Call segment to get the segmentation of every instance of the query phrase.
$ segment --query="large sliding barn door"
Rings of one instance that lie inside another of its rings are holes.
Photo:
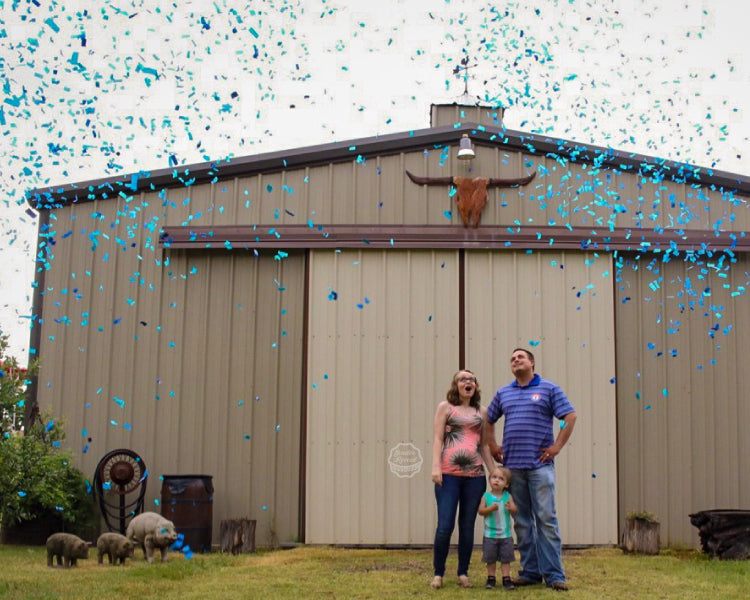
[[[511,381],[509,358],[514,348],[523,346],[535,353],[537,373],[562,386],[576,409],[578,419],[573,436],[556,461],[558,511],[564,544],[609,544],[617,542],[617,491],[614,322],[611,256],[580,252],[526,252],[467,251],[465,255],[466,327],[466,365],[477,373],[483,389],[483,403],[488,404],[497,388]],[[502,432],[502,420],[496,429],[499,442]]]
[[[432,423],[436,405],[445,395],[458,361],[458,255],[457,251],[343,250],[322,250],[310,252],[307,399],[306,542],[354,544],[431,544],[434,535],[435,515],[431,467]]]
[[[536,355],[539,373],[563,386],[580,415],[574,436],[558,460],[558,507],[565,544],[608,544],[617,542],[617,497],[613,298],[610,259],[592,253],[399,250],[323,250],[310,252],[307,386],[306,543],[431,545],[435,526],[435,502],[430,475],[433,414],[437,403],[443,399],[460,359],[460,332],[464,332],[465,366],[477,372],[486,405],[497,388],[511,379],[508,360],[515,346],[529,347]]]

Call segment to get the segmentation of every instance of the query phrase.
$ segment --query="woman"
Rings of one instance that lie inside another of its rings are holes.
[[[486,481],[482,462],[491,470],[494,465],[484,433],[487,416],[486,408],[481,406],[481,392],[474,373],[464,369],[455,373],[446,399],[438,405],[434,419],[432,479],[435,484],[438,518],[434,544],[434,577],[430,586],[436,589],[442,587],[446,561],[457,512],[459,529],[458,552],[458,584],[463,587],[471,587],[468,577],[468,569],[474,542],[474,527],[478,507],[486,487]]]

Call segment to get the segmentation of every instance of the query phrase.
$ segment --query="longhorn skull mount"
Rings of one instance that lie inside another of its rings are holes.
[[[512,187],[525,185],[534,179],[536,173],[520,178],[509,179],[495,178],[471,178],[447,176],[443,177],[423,177],[415,176],[406,169],[406,173],[413,183],[424,185],[452,185],[456,187],[457,193],[457,204],[464,227],[468,227],[470,223],[474,228],[478,227],[482,212],[487,202],[487,188],[492,187]]]

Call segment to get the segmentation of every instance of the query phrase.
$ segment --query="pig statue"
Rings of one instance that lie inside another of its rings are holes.
[[[167,550],[177,539],[177,533],[173,523],[155,512],[145,512],[131,519],[126,531],[126,537],[143,549],[145,559],[151,564],[153,560],[153,549],[158,547],[161,551],[162,562],[167,562]]]
[[[98,563],[103,565],[103,559],[104,555],[108,555],[109,564],[113,564],[117,565],[119,560],[120,564],[125,564],[125,558],[134,556],[134,542],[119,533],[102,533],[97,540],[97,547]]]
[[[53,567],[53,557],[57,557],[57,565],[60,566],[64,564],[65,568],[77,565],[77,559],[87,559],[89,555],[89,544],[80,538],[72,534],[66,533],[57,533],[50,535],[46,542],[47,556],[47,563],[49,567]]]

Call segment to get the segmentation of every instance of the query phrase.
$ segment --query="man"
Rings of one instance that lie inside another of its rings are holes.
[[[555,506],[555,482],[554,459],[569,439],[576,420],[576,414],[561,387],[536,375],[533,353],[520,347],[512,352],[510,364],[515,381],[498,390],[488,408],[487,437],[493,457],[512,471],[510,491],[519,511],[514,518],[521,567],[519,577],[513,584],[523,586],[544,582],[554,590],[564,591],[568,589],[562,564],[562,546]],[[504,416],[502,448],[496,444],[494,423]],[[560,430],[556,440],[553,434],[553,419],[561,419]]]

